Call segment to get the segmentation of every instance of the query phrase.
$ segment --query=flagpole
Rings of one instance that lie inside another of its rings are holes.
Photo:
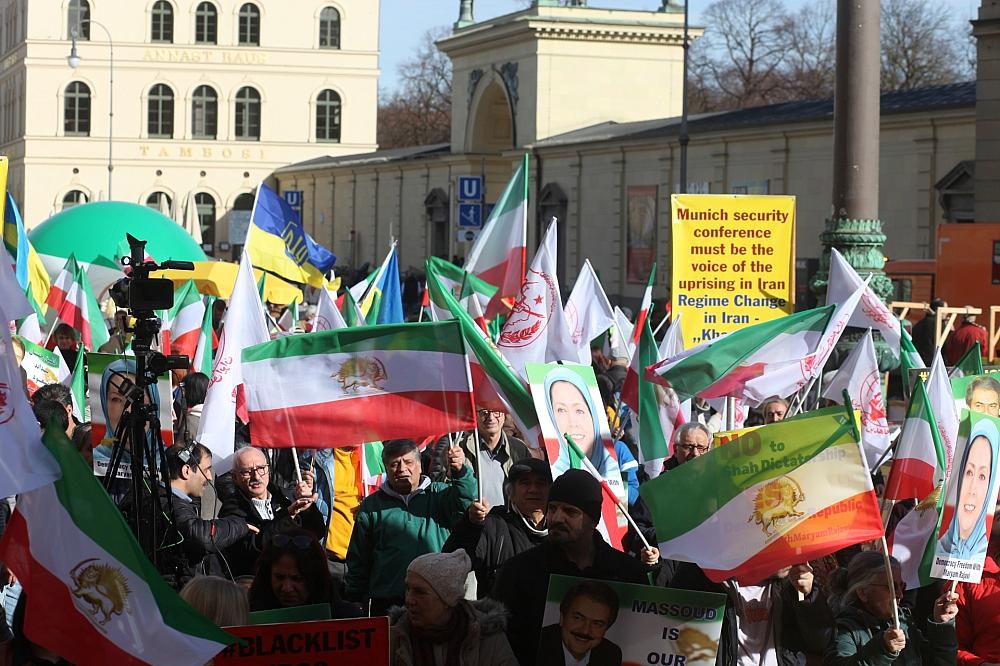
[[[657,326],[653,332],[654,338],[668,321],[670,318],[669,316],[665,316]]]
[[[484,497],[481,470],[481,463],[480,459],[483,452],[480,448],[480,435],[477,418],[475,430],[475,442],[476,450],[475,463],[476,467],[475,472],[477,481],[478,495],[478,502],[482,504],[484,501]]]
[[[895,592],[895,588],[889,551],[886,539],[883,533],[881,540],[882,550],[892,604],[893,614],[893,623],[894,629],[899,630],[900,628],[898,607]]]

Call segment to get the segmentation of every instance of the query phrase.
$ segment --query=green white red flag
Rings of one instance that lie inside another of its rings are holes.
[[[836,406],[763,427],[706,453],[643,485],[639,491],[653,515],[661,557],[697,563],[711,580],[718,582],[734,577],[744,584],[757,584],[783,567],[825,556],[851,545],[883,536],[883,529],[878,502],[860,445],[856,415]]]
[[[638,343],[644,325],[647,320],[652,303],[652,292],[655,278],[656,268],[656,264],[654,263],[651,270],[637,317],[635,323],[633,331],[632,341],[634,345]]]
[[[211,377],[213,356],[212,352],[214,345],[217,341],[213,325],[212,315],[213,307],[216,297],[206,295],[203,315],[191,368],[191,372],[200,372]]]
[[[947,464],[945,449],[924,383],[918,378],[914,386],[899,442],[894,453],[893,461],[885,488],[884,498],[892,500],[924,499],[945,481]]]
[[[184,355],[193,361],[202,329],[206,308],[201,295],[197,290],[193,280],[188,280],[174,293],[174,306],[167,312],[163,326],[162,336],[165,353]]]
[[[526,239],[528,208],[528,188],[529,180],[528,155],[525,154],[521,163],[499,198],[471,249],[465,263],[465,270],[486,282],[499,288],[490,299],[485,311],[487,318],[492,319],[497,315],[509,312],[518,296],[525,273],[527,244]]]
[[[18,496],[17,508],[7,525],[0,547],[0,557],[21,583],[28,598],[23,631],[29,640],[75,664],[148,664],[185,666],[206,663],[235,638],[209,622],[170,589],[137,544],[122,516],[64,433],[49,427],[36,462],[40,466],[46,458],[59,468],[61,478]]]
[[[253,443],[265,447],[320,447],[352,446],[362,442],[402,438],[417,439],[441,433],[472,430],[477,424],[462,332],[458,321],[382,325],[286,337],[243,350],[242,371]]]
[[[950,377],[957,378],[968,376],[974,376],[984,374],[984,370],[982,360],[982,349],[979,341],[976,341],[972,347],[968,349],[956,363],[950,374]]]
[[[448,261],[431,255],[427,260],[433,267],[443,287],[447,289],[455,296],[457,300],[471,310],[470,301],[475,300],[480,310],[485,312],[492,298],[497,293],[498,288]],[[434,303],[440,308],[444,308],[443,303]]]
[[[938,491],[929,495],[919,502],[916,507],[902,518],[888,538],[888,544],[891,555],[900,562],[902,578],[908,589],[917,589],[931,584],[934,580],[931,576],[931,570],[937,538],[941,523],[943,502]]]
[[[14,333],[19,336],[39,345],[44,344],[45,338],[42,330],[46,323],[45,317],[40,306],[33,295],[32,284],[29,283],[25,295],[27,300],[33,309],[32,313],[20,319],[16,320]]]
[[[78,264],[72,253],[51,287],[46,302],[54,311],[57,318],[80,332],[84,347],[94,352],[109,340],[109,333],[85,270]]]

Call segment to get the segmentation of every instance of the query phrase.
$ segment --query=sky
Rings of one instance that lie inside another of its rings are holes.
[[[400,63],[411,56],[426,31],[439,26],[451,26],[458,17],[459,0],[381,0],[380,33],[380,90],[390,92],[395,90],[399,83],[397,69]],[[526,0],[475,0],[475,19],[479,21],[522,9],[527,5]],[[660,0],[589,0],[588,4],[594,7],[624,9],[655,10],[661,6]],[[942,4],[954,12],[957,20],[973,18],[979,5],[979,0],[925,0]],[[711,4],[711,0],[691,0],[691,22],[697,24],[705,7]],[[799,8],[810,0],[785,0],[785,5],[792,10]]]

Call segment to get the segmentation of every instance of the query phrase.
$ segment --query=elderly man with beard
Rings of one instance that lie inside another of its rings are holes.
[[[225,493],[219,517],[224,518],[236,516],[260,532],[250,534],[225,550],[225,558],[233,577],[253,576],[257,560],[274,535],[290,529],[301,528],[313,533],[319,541],[326,535],[325,520],[315,505],[317,497],[313,492],[313,476],[307,472],[303,473],[303,482],[296,487],[294,500],[286,497],[272,480],[270,464],[262,450],[247,446],[237,450],[233,457],[232,482],[235,487],[234,492]]]
[[[395,440],[384,443],[382,459],[388,478],[378,490],[364,499],[358,509],[346,559],[345,595],[348,600],[360,602],[371,600],[371,616],[385,615],[390,607],[404,604],[406,569],[420,555],[440,552],[454,525],[476,497],[478,490],[476,480],[466,462],[465,454],[459,446],[450,448],[447,455],[450,483],[432,482],[429,477],[421,474],[421,462],[416,443],[410,440]]]
[[[648,585],[647,568],[637,560],[615,549],[606,542],[597,530],[601,518],[602,492],[599,482],[587,471],[571,468],[558,477],[550,487],[546,515],[549,536],[538,546],[513,557],[500,568],[491,596],[504,603],[512,613],[507,636],[520,664],[535,663],[549,582],[549,575],[554,574]]]

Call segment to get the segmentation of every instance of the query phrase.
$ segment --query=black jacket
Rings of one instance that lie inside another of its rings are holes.
[[[783,666],[805,666],[807,655],[819,656],[833,637],[834,620],[825,595],[817,582],[808,597],[800,602],[794,587],[785,579],[771,579],[767,584],[778,587],[778,594],[774,595],[772,614],[777,618],[774,624],[776,650],[779,664]],[[725,610],[716,664],[720,666],[737,666],[739,643],[736,610],[731,586],[710,581],[698,566],[689,562],[666,561],[661,569],[657,581],[675,588],[726,594],[728,598]],[[673,572],[667,577],[666,572]]]
[[[539,648],[536,663],[551,666],[565,666],[565,659],[561,634],[561,628],[559,624],[553,624],[543,628],[540,633]],[[623,658],[622,650],[619,646],[605,638],[594,648],[589,652],[588,666],[621,666]]]
[[[641,562],[611,547],[595,530],[595,555],[593,564],[582,571],[567,558],[561,548],[546,539],[538,546],[513,557],[500,568],[491,596],[505,604],[511,614],[508,630],[508,640],[520,664],[530,664],[535,662],[546,601],[550,574],[556,574],[648,585],[647,569]]]
[[[470,558],[477,581],[478,598],[486,597],[492,590],[497,572],[502,564],[513,557],[536,546],[543,541],[544,536],[531,531],[522,517],[515,510],[500,505],[490,510],[483,525],[474,525],[465,514],[455,527],[443,547],[443,552],[452,552],[463,548]]]
[[[289,515],[288,508],[293,501],[285,496],[273,482],[267,485],[274,517],[271,521],[260,517],[249,498],[229,483],[232,491],[225,494],[219,514],[220,518],[235,517],[260,529],[258,534],[249,533],[244,537],[225,549],[224,554],[234,577],[254,575],[257,560],[264,549],[270,542],[273,535],[294,528],[301,528],[313,533],[321,543],[326,534],[325,522],[321,513],[314,504],[294,518]],[[218,485],[221,496],[224,485],[221,481]]]

